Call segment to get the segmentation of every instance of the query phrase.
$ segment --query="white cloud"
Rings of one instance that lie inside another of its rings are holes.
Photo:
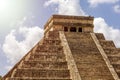
[[[95,7],[100,4],[109,3],[109,4],[112,3],[110,4],[116,3],[120,0],[88,0],[88,2],[89,2],[91,7]]]
[[[85,13],[82,9],[80,5],[80,0],[50,0],[46,1],[44,5],[47,6],[53,5],[57,5],[57,9],[56,7],[58,14],[71,15],[85,15]]]
[[[11,30],[11,32],[5,37],[5,41],[4,42],[3,47],[2,47],[5,54],[8,59],[8,62],[12,64],[16,63],[22,56],[23,58],[23,54],[24,56],[35,44],[39,41],[43,34],[43,30],[40,28],[36,26],[34,27],[21,27],[16,30]],[[20,42],[17,38],[17,34],[21,34],[19,35],[25,38],[21,41]]]
[[[1,48],[1,43],[0,45],[0,50]]]
[[[95,32],[104,33],[104,34],[106,38],[106,39],[113,40],[117,47],[120,47],[120,30],[119,29],[115,29],[111,26],[108,25],[103,18],[99,17],[100,18],[95,18],[94,23],[95,29],[94,27]]]
[[[115,12],[118,13],[120,13],[120,5],[116,5],[113,7]]]

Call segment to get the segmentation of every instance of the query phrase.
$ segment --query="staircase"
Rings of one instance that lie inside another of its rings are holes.
[[[12,75],[6,76],[7,77],[3,80],[71,80],[70,78],[70,74],[67,64],[67,60],[66,62],[65,56],[63,52],[63,47],[61,46],[61,42],[59,38],[59,33],[55,31],[51,31],[50,33],[49,31],[49,34],[47,38],[45,37],[44,36],[43,41],[42,43],[37,45],[36,49],[33,49],[35,50],[31,52],[29,56],[27,55],[25,59],[22,62],[21,60],[21,65],[18,66],[20,67],[17,67],[12,71],[9,73]]]
[[[115,47],[114,43],[112,42],[114,41],[109,41],[104,39],[106,38],[100,38],[100,36],[104,37],[103,34],[96,33],[96,35],[100,43],[108,57],[108,58],[110,61],[115,70],[119,77],[120,79],[120,49]]]
[[[77,67],[79,71],[80,77],[81,75],[82,80],[114,80],[105,62],[94,42],[90,34],[91,33],[85,33],[69,32],[65,32],[66,38],[68,42],[70,48],[72,52],[72,54],[75,60]],[[105,37],[99,36],[100,38],[104,38]]]

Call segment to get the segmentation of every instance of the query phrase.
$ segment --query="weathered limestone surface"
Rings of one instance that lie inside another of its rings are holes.
[[[102,56],[104,60],[107,65],[107,66],[110,71],[112,75],[115,80],[119,80],[119,78],[112,65],[111,63],[110,65],[110,62],[106,54],[105,55],[105,51],[103,49],[108,46],[110,47],[114,46],[115,47],[112,41],[104,41],[104,44],[101,44],[104,45],[102,49],[102,46],[101,47],[100,43],[94,33],[91,33],[91,35],[96,45]]]
[[[101,80],[99,79],[104,80],[114,80],[114,79],[109,70],[104,60],[95,44],[95,43],[92,38],[90,34],[91,33],[77,33],[65,32],[66,37],[68,41],[70,47],[74,58],[77,66],[79,70],[79,72],[81,76],[82,80]],[[74,36],[75,35],[77,36]]]
[[[81,16],[77,16],[57,15],[53,15],[44,26],[44,37],[37,43],[35,47],[33,47],[16,65],[1,79],[4,80],[120,80],[120,48],[116,48],[113,42],[114,41],[111,41],[105,40],[104,35],[101,33],[94,33],[93,30],[94,26],[93,25],[93,17],[89,16],[87,17]]]
[[[17,67],[13,68],[15,69],[13,70],[4,77],[3,79],[8,80],[71,80],[70,77],[70,73],[68,68],[66,59],[63,51],[63,47],[61,46],[61,42],[59,38],[59,33],[55,31],[55,32],[53,31],[51,32],[49,32],[49,34],[47,38],[44,37],[42,42],[40,45],[39,42],[36,46],[36,50],[35,48],[34,51],[32,51],[23,59],[21,64],[17,64]]]

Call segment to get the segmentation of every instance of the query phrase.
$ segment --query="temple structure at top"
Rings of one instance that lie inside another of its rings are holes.
[[[53,15],[47,22],[44,27],[45,34],[49,32],[50,31],[58,31],[73,32],[93,32],[94,25],[93,24],[94,17],[88,16],[89,17],[85,16],[72,16],[58,15]]]

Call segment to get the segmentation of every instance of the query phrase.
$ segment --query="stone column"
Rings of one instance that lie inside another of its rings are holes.
[[[70,32],[70,28],[72,27],[68,27],[68,32]]]
[[[76,27],[76,32],[79,32],[79,27]]]

